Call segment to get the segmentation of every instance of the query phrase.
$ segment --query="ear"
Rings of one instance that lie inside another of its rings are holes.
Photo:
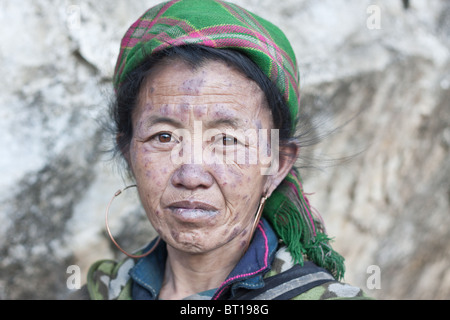
[[[272,168],[269,172],[265,187],[266,192],[266,196],[269,197],[272,193],[284,179],[288,174],[294,165],[298,157],[299,151],[300,153],[300,148],[298,144],[294,142],[289,142],[279,147],[278,159],[274,159],[273,163],[271,164]]]

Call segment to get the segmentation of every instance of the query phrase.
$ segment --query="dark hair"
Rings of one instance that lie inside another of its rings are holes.
[[[264,93],[273,118],[274,128],[279,130],[279,136],[280,142],[287,141],[293,137],[295,131],[292,125],[292,120],[290,112],[283,96],[275,85],[262,71],[253,61],[244,54],[236,50],[226,49],[218,49],[204,46],[194,45],[183,45],[185,46],[172,47],[148,56],[146,60],[129,74],[126,79],[116,93],[116,98],[111,107],[111,114],[114,124],[114,135],[116,139],[116,146],[115,151],[119,152],[123,155],[128,149],[133,134],[133,130],[131,118],[132,114],[138,103],[139,93],[143,84],[152,71],[153,67],[169,61],[180,60],[188,64],[194,69],[200,67],[207,61],[220,61],[225,63],[231,67],[235,68],[257,84]]]

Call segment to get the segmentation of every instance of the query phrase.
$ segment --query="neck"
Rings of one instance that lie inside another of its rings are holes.
[[[211,289],[218,288],[232,270],[242,256],[242,247],[235,245],[232,241],[222,247],[206,253],[198,254],[194,254],[180,251],[168,245],[167,250],[168,253],[163,284],[159,295],[161,299],[167,300],[174,299],[182,299],[190,295]]]

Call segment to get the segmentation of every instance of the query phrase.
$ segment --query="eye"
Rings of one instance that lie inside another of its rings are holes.
[[[172,135],[168,133],[161,133],[159,134],[158,134],[156,138],[157,138],[160,143],[168,143],[172,141]]]
[[[228,135],[223,135],[222,140],[223,145],[226,146],[232,145],[236,145],[238,141],[237,140],[236,138]]]

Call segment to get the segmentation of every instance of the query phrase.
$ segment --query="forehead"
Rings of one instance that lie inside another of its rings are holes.
[[[248,79],[245,75],[221,62],[213,61],[208,61],[200,67],[194,68],[181,61],[174,61],[156,67],[145,82],[140,92],[137,116],[142,117],[152,116],[171,117],[182,122],[191,120],[216,121],[223,119],[231,119],[240,120],[266,122],[267,126],[271,126],[271,115],[263,92],[254,81]]]

